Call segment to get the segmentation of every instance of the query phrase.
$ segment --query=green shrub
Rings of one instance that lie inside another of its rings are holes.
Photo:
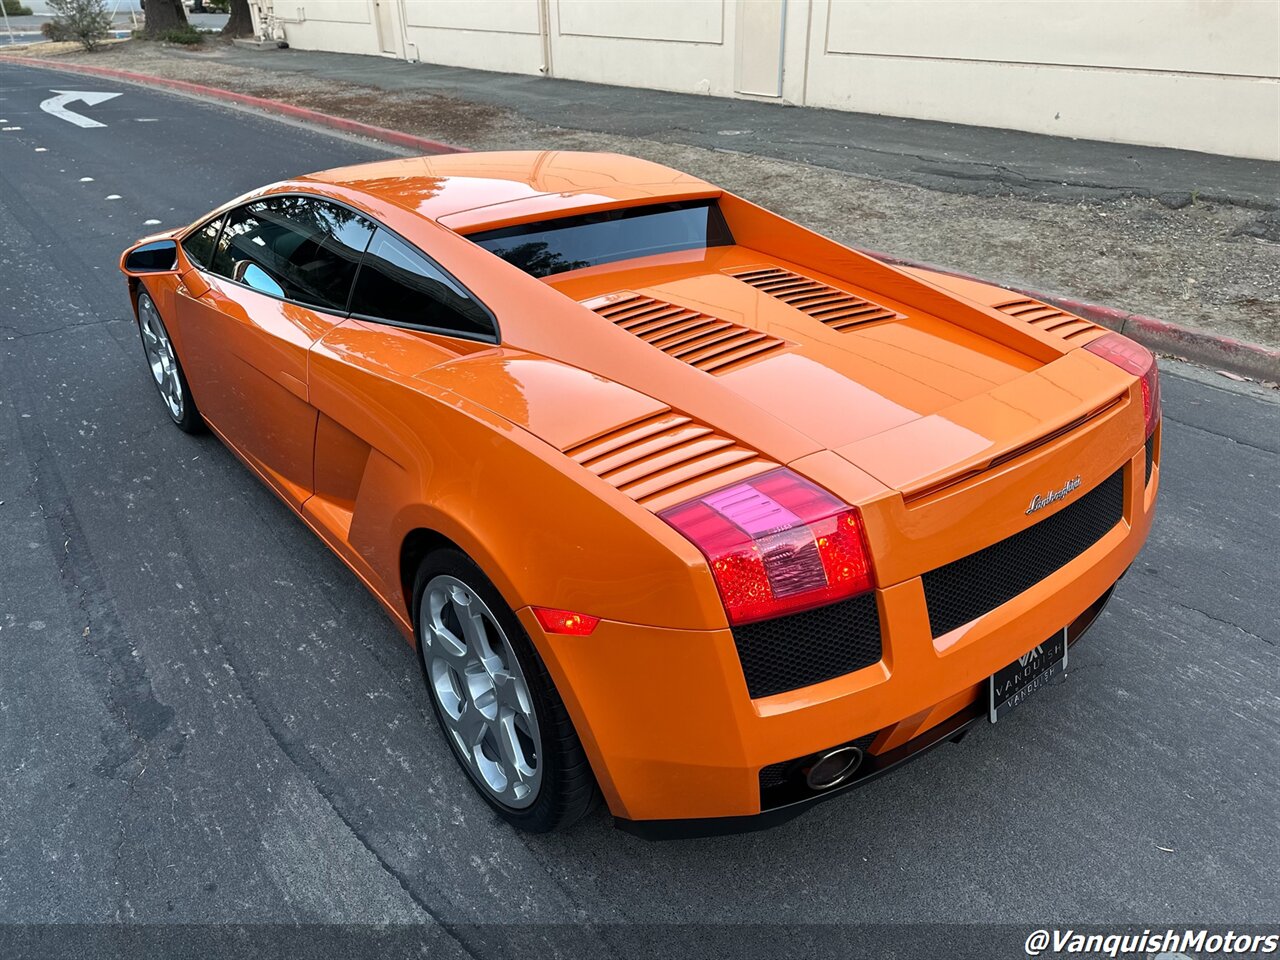
[[[57,21],[46,21],[41,26],[41,32],[47,40],[55,42],[61,42],[70,41],[75,39],[67,30],[65,26]]]
[[[105,0],[48,0],[49,9],[54,15],[50,25],[56,30],[61,31],[64,39],[77,41],[87,50],[93,51],[110,35],[112,16],[107,12]]]
[[[156,39],[163,42],[187,45],[197,45],[203,42],[204,36],[202,32],[188,25],[184,27],[171,29],[160,34]]]
[[[6,14],[10,16],[30,16],[32,13],[32,9],[21,4],[20,0],[3,0],[2,5]]]
[[[207,35],[212,35],[215,31],[199,30],[187,24],[187,26],[170,29],[153,36],[148,34],[142,28],[131,31],[132,38],[138,40],[149,40],[186,45],[197,45],[202,43]]]

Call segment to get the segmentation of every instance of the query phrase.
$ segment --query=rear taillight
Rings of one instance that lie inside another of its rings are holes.
[[[1137,343],[1117,333],[1107,333],[1084,346],[1086,350],[1140,378],[1145,426],[1144,437],[1150,437],[1160,419],[1161,413],[1158,369],[1154,356],[1146,349]]]
[[[708,559],[731,624],[741,624],[808,609],[866,592],[873,587],[872,570],[860,513],[817,486],[786,469],[781,468],[663,511],[660,516],[699,548]]]

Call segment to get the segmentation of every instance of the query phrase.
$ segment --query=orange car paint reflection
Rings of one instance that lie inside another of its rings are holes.
[[[1116,582],[1142,546],[1153,517],[1160,468],[1144,486],[1144,421],[1137,379],[1079,347],[1105,332],[1066,314],[1059,323],[1026,323],[1000,309],[1012,296],[999,288],[885,264],[832,242],[694,177],[633,158],[555,152],[454,155],[389,161],[312,175],[257,192],[309,192],[361,210],[428,253],[487,305],[500,322],[501,343],[488,344],[327,314],[273,299],[204,273],[181,257],[177,274],[139,277],[167,320],[197,401],[217,434],[355,571],[412,641],[407,582],[423,544],[451,540],[484,569],[522,621],[565,700],[612,812],[630,819],[716,817],[760,812],[759,768],[879,730],[872,752],[890,749],[973,702],[985,677],[1085,611]],[[656,511],[783,464],[861,509],[875,564],[885,655],[878,665],[795,691],[751,700],[714,581],[699,550],[656,517]],[[1127,464],[1124,522],[1065,568],[984,617],[934,640],[919,575],[1029,526],[1022,505],[1077,474],[1089,488]],[[607,208],[709,196],[718,198],[737,245],[624,261],[535,280],[465,238],[468,232]],[[670,356],[584,306],[623,291],[675,304],[780,339],[781,349],[715,375]],[[665,418],[694,425],[744,455],[712,476],[676,473],[664,489],[640,493],[589,470],[591,445]],[[761,265],[780,268],[883,306],[895,319],[839,331],[731,275]],[[602,618],[590,636],[547,635],[529,608],[536,604]]]

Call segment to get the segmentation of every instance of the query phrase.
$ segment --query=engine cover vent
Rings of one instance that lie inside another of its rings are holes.
[[[997,310],[1067,341],[1099,328],[1093,323],[1071,315],[1059,309],[1030,298],[1022,297],[994,305]]]
[[[671,356],[708,373],[723,374],[739,366],[773,354],[790,346],[788,341],[705,313],[630,291],[624,291],[582,302],[588,308]]]
[[[815,318],[835,330],[843,331],[867,324],[885,321],[906,319],[905,316],[876,303],[810,278],[777,267],[759,266],[731,270],[726,273]]]

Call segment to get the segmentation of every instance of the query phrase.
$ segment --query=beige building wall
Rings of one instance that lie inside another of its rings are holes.
[[[363,53],[497,71],[762,100],[1280,160],[1280,0],[259,0],[255,10],[261,23],[298,48]]]

